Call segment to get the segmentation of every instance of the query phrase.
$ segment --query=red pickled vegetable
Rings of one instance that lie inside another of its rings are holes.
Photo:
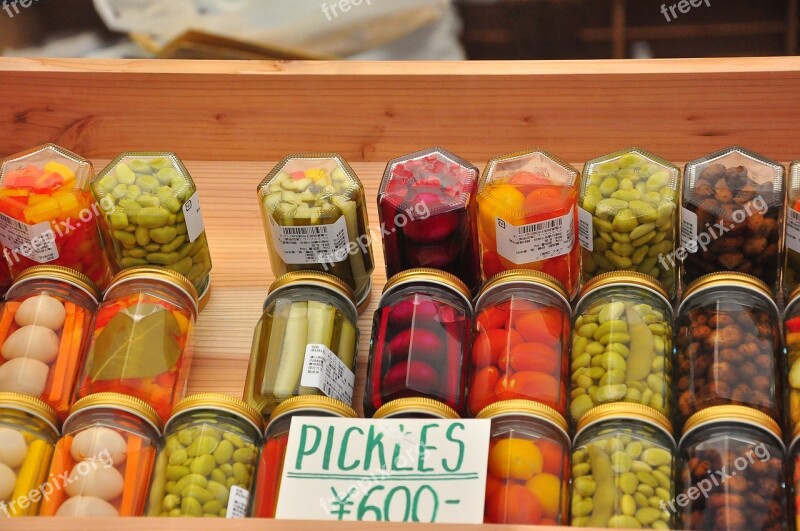
[[[443,342],[439,335],[429,330],[422,328],[415,327],[413,328],[407,328],[397,333],[391,341],[388,348],[393,361],[404,359],[410,357],[416,360],[423,360],[436,362],[441,358],[444,348]]]
[[[489,365],[497,365],[499,357],[506,348],[514,346],[523,342],[523,338],[516,330],[490,329],[478,334],[474,341],[472,352],[472,360],[474,365],[479,368]]]
[[[410,298],[402,301],[391,308],[390,317],[392,326],[400,328],[411,326],[412,324],[419,325],[433,324],[434,326],[438,326],[438,322],[433,322],[434,318],[438,317],[438,308],[435,302],[425,298],[418,296],[413,300]]]
[[[439,241],[445,239],[455,231],[459,224],[460,218],[458,213],[454,212],[446,212],[429,217],[426,219],[411,219],[404,228],[404,234],[410,239],[416,242],[423,243],[430,243]],[[436,203],[426,202],[426,205],[429,210],[440,204],[437,198]],[[416,196],[415,202],[419,201],[420,196]]]
[[[800,316],[787,320],[785,323],[785,325],[787,332],[794,333],[800,332]]]
[[[373,412],[383,405],[381,394],[381,376],[384,362],[387,357],[385,351],[388,347],[387,338],[387,333],[390,311],[387,307],[376,312],[376,325],[375,323],[376,336],[374,341],[375,349],[371,354],[370,361],[371,370],[369,380],[371,388],[365,391],[365,411],[369,411],[368,416],[371,416]],[[367,402],[369,396],[372,402]]]
[[[564,388],[554,376],[540,372],[530,371],[523,371],[512,374],[506,374],[501,378],[496,387],[497,398],[501,400],[518,399],[526,399],[538,401],[550,406],[564,414],[564,404],[566,400]]]
[[[461,358],[465,346],[466,336],[463,320],[459,320],[455,309],[449,306],[442,306],[441,311],[445,329],[445,340],[447,347],[447,364],[445,368],[447,379],[447,385],[444,393],[445,401],[452,407],[458,411],[463,410],[463,387],[461,383],[465,380],[466,365]]]
[[[500,372],[495,366],[489,366],[481,369],[475,374],[470,385],[468,401],[468,409],[471,415],[475,415],[487,406],[492,404],[496,400],[495,391],[498,383],[501,377]]]
[[[499,367],[505,367],[510,366],[515,371],[533,371],[546,373],[557,377],[561,367],[560,353],[549,346],[542,343],[527,342],[511,346],[507,352],[502,355],[499,361]]]
[[[432,366],[424,362],[418,361],[402,361],[392,367],[387,373],[384,379],[384,390],[386,395],[388,395],[408,390],[412,392],[425,393],[437,393],[439,390],[440,382],[438,373]]]

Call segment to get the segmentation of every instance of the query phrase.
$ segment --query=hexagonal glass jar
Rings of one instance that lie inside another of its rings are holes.
[[[790,165],[789,180],[787,187],[786,225],[783,251],[785,263],[782,277],[783,293],[786,297],[800,286],[800,161],[795,161]]]

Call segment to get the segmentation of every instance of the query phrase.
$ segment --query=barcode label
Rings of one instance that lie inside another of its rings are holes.
[[[56,235],[52,230],[49,222],[45,221],[32,225],[25,224],[4,214],[0,214],[0,242],[10,253],[19,255],[13,258],[18,261],[20,255],[41,264],[53,261],[59,258],[59,253],[55,241]]]
[[[575,238],[574,207],[567,215],[536,223],[517,226],[500,218],[496,218],[497,228],[497,245],[498,253],[504,258],[516,264],[525,264],[548,259],[568,254],[574,248]]]
[[[226,518],[246,518],[248,510],[250,493],[246,490],[235,485],[231,487],[227,505]]]
[[[187,235],[190,242],[194,242],[205,230],[198,192],[196,192],[183,204],[183,209],[187,231]]]
[[[591,213],[582,208],[579,208],[578,213],[578,229],[579,243],[582,248],[590,252],[593,252],[593,217]]]
[[[271,215],[270,220],[272,231],[272,240],[277,253],[286,264],[307,264],[334,263],[344,261],[348,256],[348,248],[349,240],[345,217],[341,216],[335,223],[325,225],[303,226],[280,226]]]
[[[322,344],[307,344],[301,380],[301,386],[317,388],[327,396],[348,404],[352,403],[355,375],[332,351]]]
[[[681,246],[691,252],[695,252],[696,250],[698,232],[698,219],[696,214],[690,210],[682,207],[681,230]]]
[[[787,209],[786,232],[786,247],[794,251],[800,253],[800,212],[790,208]]]

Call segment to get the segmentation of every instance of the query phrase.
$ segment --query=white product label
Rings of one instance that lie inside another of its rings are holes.
[[[183,208],[187,230],[187,235],[190,242],[194,242],[204,231],[204,225],[198,191],[197,191],[184,203]]]
[[[46,221],[33,225],[29,225],[16,220],[4,214],[0,214],[0,243],[12,253],[12,259],[18,261],[20,255],[41,264],[50,262],[59,258],[59,253],[55,241],[56,235],[51,229],[50,223]],[[13,257],[13,253],[17,253],[17,257]]]
[[[786,247],[794,251],[800,253],[800,212],[790,208],[787,209],[786,232]]]
[[[593,218],[592,214],[582,208],[579,208],[578,215],[578,227],[579,243],[581,247],[591,252],[593,251]]]
[[[275,248],[282,260],[287,264],[305,264],[334,263],[344,261],[348,256],[348,245],[349,241],[345,217],[341,216],[336,222],[326,225],[298,226],[280,226],[271,215],[269,217],[272,228],[272,237]]]
[[[327,396],[348,404],[352,404],[355,375],[336,355],[323,344],[307,344],[300,386],[317,388]]]
[[[227,507],[226,518],[246,518],[249,504],[250,492],[235,485],[231,487]]]
[[[695,252],[696,250],[696,242],[698,234],[697,230],[698,220],[697,215],[693,212],[685,208],[682,208],[681,231],[681,246],[691,252]]]
[[[516,264],[524,264],[543,260],[567,254],[573,249],[575,240],[574,219],[574,208],[569,213],[563,216],[545,221],[524,225],[516,226],[498,217],[497,222],[497,246],[499,255]]]

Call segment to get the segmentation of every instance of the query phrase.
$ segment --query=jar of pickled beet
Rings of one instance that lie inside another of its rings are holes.
[[[760,410],[779,421],[782,417],[783,356],[778,308],[767,285],[754,277],[740,273],[727,272],[706,275],[694,282],[684,291],[676,322],[677,372],[677,414],[680,426],[693,414],[707,407],[727,404],[746,406]]]
[[[540,272],[525,270],[511,270],[497,275],[486,282],[477,297],[475,323],[471,354],[468,410],[471,415],[475,415],[487,406],[499,400],[524,399],[537,401],[552,407],[561,415],[566,415],[570,326],[571,311],[567,292],[555,278]]]
[[[372,417],[381,406],[398,398],[413,397],[425,397],[440,401],[459,412],[465,409],[466,368],[465,357],[468,351],[472,312],[469,289],[457,278],[443,271],[425,268],[417,268],[405,271],[389,279],[384,288],[378,309],[374,315],[368,368],[363,402],[365,417]]]
[[[698,412],[686,422],[679,446],[678,473],[680,492],[669,504],[669,509],[679,515],[679,528],[690,530],[714,529],[719,530],[751,530],[756,531],[785,529],[789,514],[787,508],[784,459],[785,451],[781,430],[777,422],[760,411],[740,406],[716,406]]]
[[[263,427],[261,414],[239,399],[216,393],[190,395],[175,405],[172,416],[165,426],[163,445],[158,455],[149,493],[146,512],[147,516],[244,518],[250,515],[250,500],[254,485],[255,471]]]
[[[586,162],[580,200],[580,229],[582,253],[582,281],[586,282],[598,275],[619,270],[628,270],[648,274],[659,281],[672,299],[677,295],[678,266],[674,262],[674,252],[678,226],[678,192],[680,184],[680,169],[669,162],[637,147],[633,147]]]
[[[77,387],[78,398],[99,392],[117,392],[137,397],[156,409],[163,420],[168,419],[174,403],[184,397],[193,353],[194,326],[197,313],[197,294],[192,283],[187,278],[169,269],[140,266],[122,271],[115,276],[98,310],[92,338]]]
[[[358,340],[357,313],[352,290],[343,281],[329,274],[312,271],[298,271],[283,275],[273,283],[265,303],[263,315],[256,326],[243,399],[267,417],[281,401],[300,395],[326,395],[352,405]]]
[[[50,468],[49,481],[54,483],[51,494],[43,499],[40,514],[45,516],[120,517],[143,516],[146,498],[160,439],[161,421],[155,410],[137,398],[115,393],[99,393],[79,400],[73,405],[63,426],[63,434],[57,443]]]
[[[684,288],[703,275],[723,271],[733,271],[753,275],[767,284],[771,290],[779,289],[779,272],[781,264],[781,244],[785,187],[784,166],[748,150],[733,146],[687,163],[684,182],[681,239],[681,248],[676,249],[675,256],[680,266],[682,284]]]
[[[325,396],[301,396],[288,399],[277,406],[272,412],[265,433],[265,440],[259,459],[252,517],[274,518],[275,516],[283,471],[284,460],[290,431],[291,419],[296,416],[303,417],[319,417],[358,418],[356,411],[347,404]]]
[[[789,428],[800,425],[800,303],[800,287],[790,295],[783,314],[784,318],[784,333],[786,353],[785,364],[782,368],[787,379]]]
[[[491,419],[491,423],[485,503],[484,523],[532,525],[566,525],[568,521],[567,487],[569,478],[569,453],[570,445],[567,422],[563,416],[548,406],[527,400],[509,400],[495,403],[485,408],[476,417],[480,419]]]
[[[54,409],[61,419],[65,417],[72,403],[76,382],[92,333],[92,323],[101,293],[88,277],[71,269],[50,265],[41,265],[27,269],[19,276],[6,295],[6,301],[0,308],[0,392],[16,392],[38,397]]]
[[[50,492],[50,488],[45,486],[50,463],[59,434],[59,425],[54,411],[44,402],[31,396],[7,392],[0,392],[0,519],[11,517],[32,516],[37,515],[44,490]]]
[[[675,472],[677,449],[672,433],[672,425],[666,417],[649,406],[631,403],[610,403],[593,408],[579,420],[572,450],[571,525],[575,527],[614,528],[674,529],[675,513],[669,505],[675,498]]]
[[[344,281],[354,291],[359,311],[363,311],[369,301],[371,286],[371,276],[374,265],[363,186],[353,170],[340,155],[330,153],[289,155],[274,168],[258,186],[258,192],[273,272],[277,276],[299,270],[314,270],[330,273]]]
[[[669,296],[660,283],[654,278],[638,272],[616,271],[594,277],[582,288],[580,298],[575,310],[575,321],[572,329],[570,414],[573,422],[578,422],[583,415],[597,405],[613,402],[631,402],[651,406],[671,420],[673,412],[672,372],[673,314]]]
[[[89,187],[94,172],[90,162],[73,153],[53,144],[47,144],[12,155],[0,162],[0,245],[13,277],[18,276],[24,269],[40,264],[52,264],[70,268],[85,274],[102,289],[107,287],[113,273],[101,239],[97,217],[100,209],[93,200]]]
[[[212,266],[196,185],[177,154],[166,152],[124,152],[112,161],[91,183],[92,193],[102,207],[103,213],[101,226],[116,271],[137,266],[161,266],[175,271],[189,278],[199,294],[202,308],[210,292],[210,273]]]
[[[478,210],[478,228],[483,279],[487,279],[508,269],[529,269],[543,272],[556,278],[571,296],[577,291],[579,279],[579,249],[576,241],[578,216],[577,207],[579,172],[567,163],[544,151],[528,150],[509,154],[490,160],[481,178],[477,202]]]
[[[387,403],[380,407],[374,414],[372,418],[377,419],[403,418],[416,419],[461,419],[460,415],[452,408],[437,400],[419,397],[410,397],[397,399]]]
[[[388,162],[379,190],[378,205],[387,274],[387,278],[408,269],[422,267],[442,269],[458,277],[475,294],[480,286],[480,263],[475,219],[476,211],[475,200],[479,173],[476,167],[446,150],[437,147],[402,156]]]

